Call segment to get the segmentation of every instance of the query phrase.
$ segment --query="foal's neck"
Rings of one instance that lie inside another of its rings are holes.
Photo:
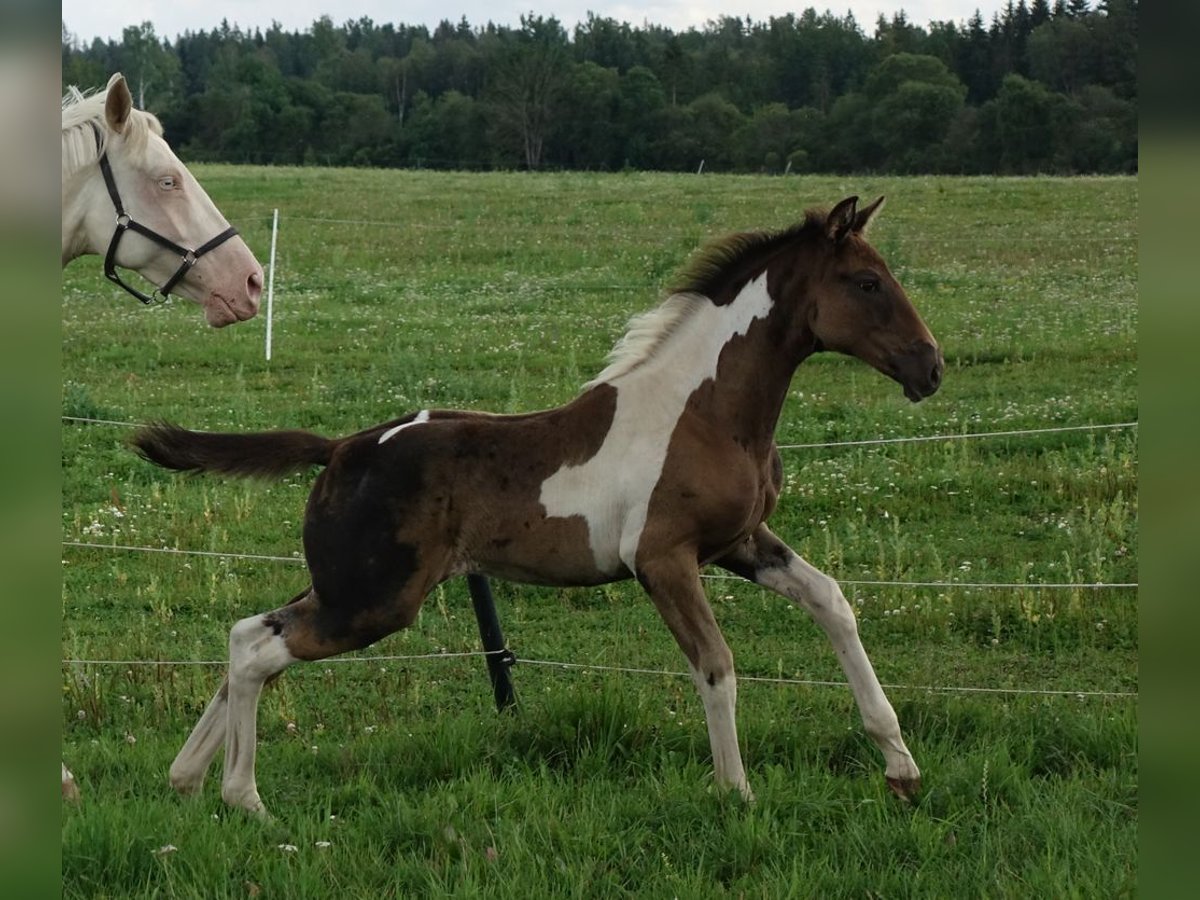
[[[767,291],[767,277],[766,272],[746,283],[730,302],[722,304],[702,300],[652,353],[632,369],[611,379],[620,394],[629,392],[651,401],[644,407],[673,420],[686,413],[707,420],[745,446],[769,447],[794,369],[801,358],[784,342],[787,331],[783,310],[778,308]]]

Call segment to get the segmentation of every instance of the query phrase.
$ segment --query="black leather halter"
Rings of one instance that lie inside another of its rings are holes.
[[[116,225],[104,260],[104,271],[107,278],[146,304],[164,300],[200,257],[214,249],[239,232],[232,226],[194,250],[187,249],[132,219],[125,211],[117,189],[106,151],[99,156],[99,165],[116,212]],[[149,296],[123,281],[116,269],[116,252],[122,236],[130,229],[180,256],[182,260],[181,265],[164,285],[157,289]]]

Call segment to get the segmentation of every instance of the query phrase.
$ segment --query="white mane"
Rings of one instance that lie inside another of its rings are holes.
[[[658,307],[631,319],[626,333],[617,343],[607,357],[608,364],[599,375],[584,385],[585,390],[601,383],[609,382],[629,372],[650,358],[679,328],[695,311],[710,303],[707,297],[693,292],[679,292],[671,295]]]
[[[64,181],[75,172],[97,160],[107,145],[109,134],[105,116],[106,91],[84,92],[71,85],[62,98],[62,177]],[[149,113],[134,109],[129,118],[125,133],[127,145],[134,150],[142,148],[150,132],[162,135],[162,127],[157,118]]]

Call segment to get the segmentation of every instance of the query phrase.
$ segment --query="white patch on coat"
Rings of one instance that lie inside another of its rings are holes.
[[[410,421],[394,427],[384,432],[378,440],[378,445],[383,443],[401,431],[412,426],[422,424],[428,422],[430,418],[430,411],[426,409],[421,411]]]
[[[550,517],[583,516],[588,523],[590,545],[598,571],[611,576],[633,571],[652,491],[661,477],[670,439],[691,395],[707,380],[715,377],[721,351],[734,336],[745,334],[753,322],[768,315],[772,306],[765,273],[747,284],[732,302],[721,307],[710,302],[697,303],[687,315],[671,317],[668,333],[645,343],[654,349],[634,365],[611,366],[613,373],[588,384],[605,381],[617,389],[616,410],[609,430],[599,451],[582,465],[565,465],[542,483],[540,501]]]

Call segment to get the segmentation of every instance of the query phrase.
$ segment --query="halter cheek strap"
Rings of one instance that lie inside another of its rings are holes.
[[[231,226],[195,250],[187,249],[134,220],[125,212],[107,156],[105,152],[100,155],[99,164],[107,189],[116,211],[115,229],[105,256],[104,273],[107,278],[146,304],[164,300],[193,266],[200,257],[214,249],[239,232]],[[133,231],[179,255],[182,261],[179,267],[162,287],[157,289],[149,296],[122,280],[117,270],[116,253],[121,239],[127,231]],[[97,132],[97,144],[101,140]]]

